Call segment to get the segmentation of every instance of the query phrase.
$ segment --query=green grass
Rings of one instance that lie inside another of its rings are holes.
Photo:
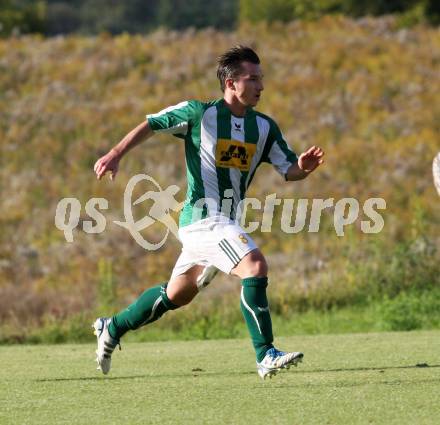
[[[419,331],[402,333],[354,334],[278,338],[279,347],[302,349],[305,353],[305,361],[298,368],[281,373],[273,379],[263,382],[256,374],[252,350],[248,340],[228,340],[125,343],[121,352],[114,353],[112,372],[106,378],[94,369],[93,344],[74,345],[0,346],[0,424],[259,424],[436,424],[440,415],[438,392],[440,381],[440,331]]]

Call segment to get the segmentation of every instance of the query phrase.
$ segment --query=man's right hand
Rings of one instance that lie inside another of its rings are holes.
[[[110,172],[110,179],[113,181],[117,173],[120,159],[120,155],[118,154],[116,150],[113,149],[105,155],[98,159],[94,166],[94,170],[96,174],[98,180],[108,172]]]
[[[110,172],[110,177],[112,181],[117,173],[120,159],[132,148],[153,135],[153,130],[149,127],[148,121],[144,121],[131,131],[112,149],[95,163],[94,170],[99,181],[105,173]]]

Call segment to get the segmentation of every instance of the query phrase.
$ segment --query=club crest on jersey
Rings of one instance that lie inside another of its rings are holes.
[[[242,171],[249,171],[251,162],[256,150],[256,144],[245,143],[234,140],[226,139],[218,139],[216,149],[216,166],[223,168],[236,168]]]

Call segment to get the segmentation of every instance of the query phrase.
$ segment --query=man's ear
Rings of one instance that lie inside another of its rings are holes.
[[[233,79],[231,78],[229,78],[225,80],[225,84],[226,88],[230,89],[235,91],[235,83]]]

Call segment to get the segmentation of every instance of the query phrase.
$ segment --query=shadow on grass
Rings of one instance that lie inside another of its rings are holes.
[[[229,373],[215,372],[199,373],[189,372],[191,373],[162,374],[158,375],[154,374],[149,375],[147,374],[141,375],[121,376],[103,377],[105,376],[89,377],[65,378],[37,379],[33,382],[55,382],[78,381],[98,381],[117,380],[141,379],[173,378],[182,378],[189,377],[210,376],[208,377],[217,376],[240,375],[248,375],[255,374],[255,371],[246,371],[244,372]]]
[[[354,371],[352,372],[361,371],[379,371],[403,369],[412,369],[435,368],[440,368],[440,365],[429,365],[425,363],[421,363],[421,364],[402,366],[373,367],[366,367],[348,368],[326,369],[302,370],[298,370],[297,374],[298,373],[306,374],[309,373],[337,372],[349,372]]]
[[[124,376],[109,376],[105,377],[101,375],[92,377],[60,378],[36,379],[35,382],[58,382],[81,381],[99,381],[104,382],[110,380],[150,379],[165,378],[173,378],[198,377],[207,376],[205,377],[222,376],[253,375],[257,373],[254,371],[230,372],[231,373],[218,372],[192,371],[192,372],[176,374],[161,374],[159,375],[151,374]],[[436,368],[440,368],[440,365],[428,365],[424,363],[411,366],[399,366],[377,367],[340,368],[336,369],[322,369],[306,370],[296,369],[294,374],[307,374],[333,372],[345,372],[368,371],[374,371],[385,372],[386,370],[405,369]],[[440,379],[434,379],[434,381],[440,381]],[[389,383],[385,381],[384,383]]]

